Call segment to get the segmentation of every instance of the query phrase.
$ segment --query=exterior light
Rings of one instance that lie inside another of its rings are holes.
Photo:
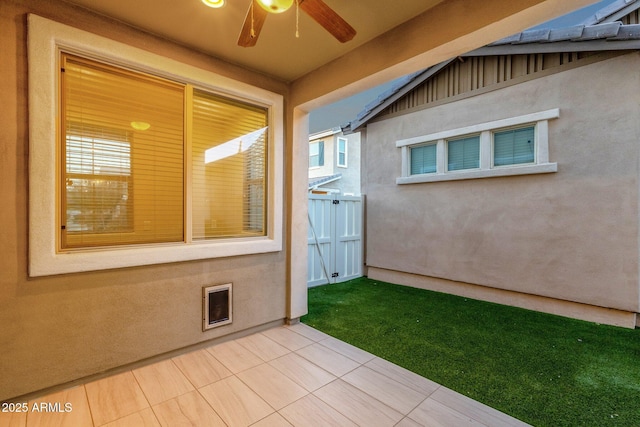
[[[258,3],[262,8],[271,13],[281,13],[289,9],[293,4],[294,0],[257,0]]]
[[[219,8],[223,6],[224,4],[224,0],[202,0],[202,1],[206,6],[214,8]]]

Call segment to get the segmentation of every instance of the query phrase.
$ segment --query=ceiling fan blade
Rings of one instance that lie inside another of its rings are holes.
[[[299,7],[312,18],[342,43],[349,41],[356,35],[356,30],[352,27],[332,9],[321,0],[299,0]]]
[[[244,47],[251,47],[255,45],[263,25],[268,14],[269,13],[257,4],[256,0],[251,0],[252,2],[250,5],[241,30],[238,40],[238,45]]]

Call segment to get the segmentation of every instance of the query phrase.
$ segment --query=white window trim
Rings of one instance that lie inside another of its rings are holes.
[[[283,97],[278,94],[155,54],[31,14],[28,18],[29,104],[29,273],[31,277],[203,259],[282,251],[283,194]],[[157,244],[116,248],[101,248],[61,253],[57,251],[57,188],[56,169],[57,148],[56,138],[58,103],[59,52],[62,48],[66,51],[155,74],[269,108],[270,147],[267,208],[269,213],[266,237],[225,239],[191,243]]]
[[[347,168],[348,162],[348,139],[344,137],[337,137],[336,142],[336,163],[337,167],[346,168]],[[344,152],[344,160],[345,158],[344,164],[340,164],[340,141],[343,140],[345,149]]]
[[[557,163],[549,163],[548,120],[559,118],[559,108],[544,111],[445,131],[396,141],[396,146],[402,150],[402,176],[396,179],[396,184],[410,184],[507,176],[548,173],[557,172]],[[526,125],[535,125],[535,159],[533,163],[510,165],[497,167],[493,166],[493,132]],[[446,171],[446,145],[448,139],[480,133],[480,168],[455,171]],[[410,148],[414,146],[427,145],[437,143],[437,165],[436,172],[430,174],[410,175]]]

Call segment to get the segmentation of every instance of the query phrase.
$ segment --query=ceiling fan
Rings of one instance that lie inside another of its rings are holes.
[[[265,20],[269,13],[281,13],[288,9],[293,3],[297,3],[298,7],[323,27],[338,40],[342,43],[349,41],[355,36],[356,32],[349,24],[332,9],[321,0],[252,0],[243,24],[238,41],[238,45],[244,47],[251,47],[255,45]]]

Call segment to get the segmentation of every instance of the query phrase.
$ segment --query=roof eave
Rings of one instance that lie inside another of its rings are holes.
[[[602,39],[598,40],[593,40],[577,42],[573,41],[566,41],[550,43],[524,44],[511,44],[491,46],[486,46],[460,56],[465,57],[470,57],[496,55],[523,54],[550,53],[601,51],[609,51],[636,50],[640,49],[640,39],[618,40],[613,40]]]

